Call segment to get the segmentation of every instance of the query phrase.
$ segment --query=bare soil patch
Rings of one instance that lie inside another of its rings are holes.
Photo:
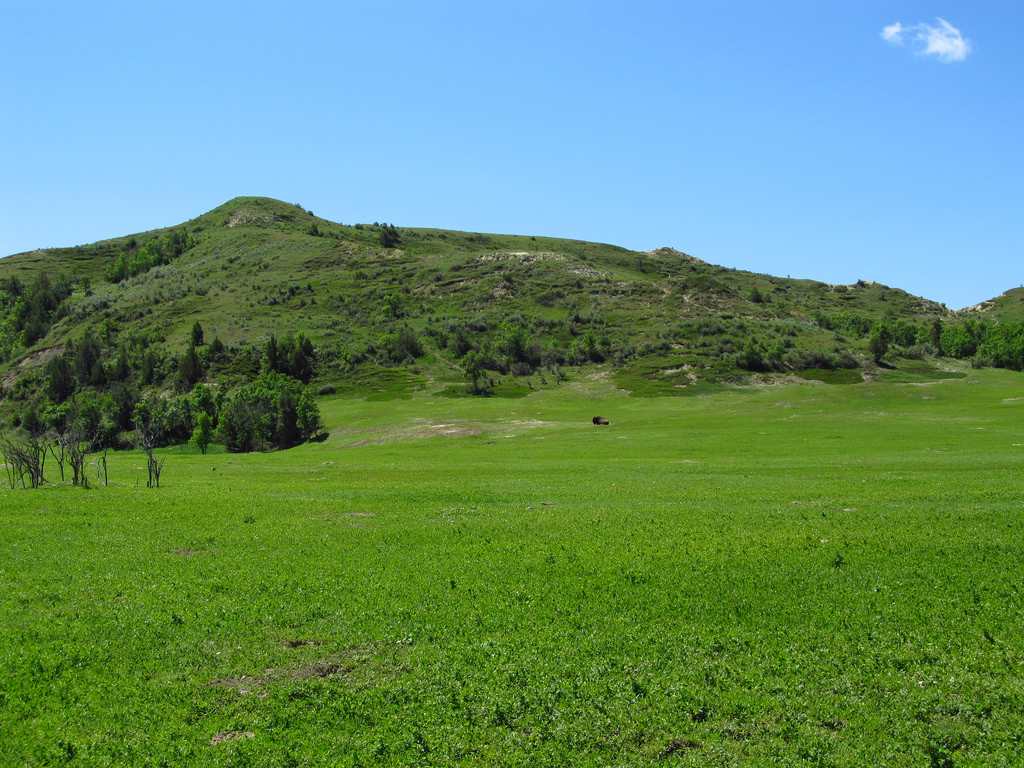
[[[212,737],[210,743],[212,747],[230,741],[249,739],[254,738],[255,734],[251,731],[223,731],[216,734]]]

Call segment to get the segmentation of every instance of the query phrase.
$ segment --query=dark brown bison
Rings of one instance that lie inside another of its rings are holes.
[[[609,420],[606,418],[598,416],[592,418],[592,423],[597,426],[606,426],[610,424]]]

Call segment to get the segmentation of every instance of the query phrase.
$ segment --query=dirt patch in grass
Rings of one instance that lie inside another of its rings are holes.
[[[321,660],[291,670],[286,674],[290,679],[297,680],[303,680],[319,678],[326,678],[346,674],[354,669],[352,663],[344,663],[337,661]]]
[[[313,646],[317,646],[321,644],[319,640],[313,639],[292,638],[290,639],[286,639],[283,643],[284,647],[292,649]]]
[[[278,668],[269,668],[260,674],[223,677],[212,680],[207,684],[212,687],[232,690],[243,696],[255,693],[261,698],[266,698],[268,694],[267,687],[280,681],[299,681],[340,677],[346,676],[374,660],[374,649],[366,646],[357,646],[341,652],[293,666]],[[285,641],[285,646],[294,649],[319,645],[319,641],[314,640],[294,639]]]
[[[664,760],[676,754],[699,749],[703,746],[701,742],[687,738],[678,738],[671,741],[659,754],[659,758]]]
[[[210,741],[211,746],[215,746],[229,741],[244,740],[254,738],[255,734],[251,731],[223,731],[215,734]]]

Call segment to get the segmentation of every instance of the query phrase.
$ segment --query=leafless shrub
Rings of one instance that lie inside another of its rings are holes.
[[[45,481],[44,475],[47,444],[43,438],[25,433],[6,434],[0,440],[0,453],[2,453],[9,484],[12,489],[17,487],[19,481],[23,488],[39,488]]]

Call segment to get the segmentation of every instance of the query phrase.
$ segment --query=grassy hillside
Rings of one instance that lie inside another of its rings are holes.
[[[566,766],[1019,766],[1024,725],[1021,499],[1024,489],[1024,379],[1005,371],[970,371],[965,379],[910,386],[893,383],[772,387],[683,399],[627,397],[599,374],[518,400],[416,397],[383,401],[335,397],[322,401],[330,439],[281,453],[237,455],[168,448],[163,488],[145,489],[145,457],[130,451],[111,455],[111,486],[86,492],[56,483],[38,491],[0,491],[0,765],[382,766],[435,765]],[[611,418],[607,429],[588,423],[598,413]]]
[[[607,360],[626,372],[624,381],[655,380],[666,370],[670,388],[736,375],[736,356],[746,341],[756,337],[784,370],[815,367],[814,355],[866,355],[865,329],[882,318],[920,323],[950,314],[941,305],[874,283],[839,286],[767,276],[714,266],[670,248],[640,253],[608,245],[561,239],[401,228],[398,247],[383,248],[379,226],[342,225],[319,218],[300,207],[265,198],[237,198],[182,225],[79,247],[34,251],[0,260],[0,282],[15,277],[27,285],[41,272],[67,275],[73,288],[42,337],[10,347],[8,363],[22,373],[47,358],[40,350],[57,349],[90,327],[143,337],[178,353],[195,321],[226,344],[261,343],[271,334],[305,333],[316,343],[326,362],[320,376],[335,379],[358,378],[360,362],[374,361],[383,335],[407,326],[423,339],[425,355],[412,366],[423,381],[461,379],[460,356],[450,345],[480,346],[499,340],[503,327],[519,327],[549,363]],[[118,267],[145,260],[148,247],[172,236],[185,240],[182,254],[115,283]]]
[[[1000,296],[965,310],[964,315],[973,315],[1001,322],[1019,322],[1024,321],[1024,287],[1009,290]]]

